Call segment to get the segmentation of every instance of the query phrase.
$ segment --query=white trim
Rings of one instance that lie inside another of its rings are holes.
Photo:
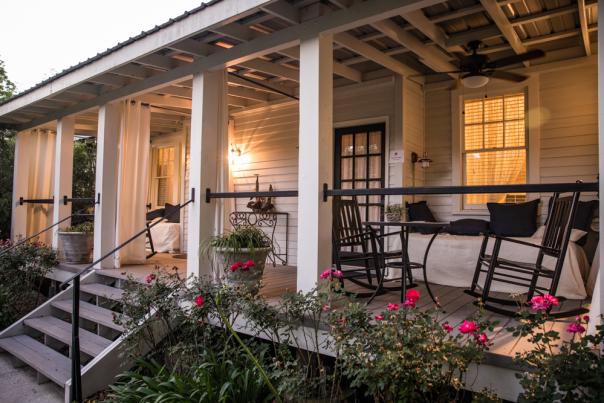
[[[540,183],[540,95],[539,74],[534,74],[524,83],[512,84],[497,82],[490,84],[485,88],[473,89],[459,88],[451,91],[452,156],[452,172],[451,181],[453,186],[463,184],[462,147],[462,141],[463,125],[461,112],[463,108],[463,100],[487,95],[492,96],[498,96],[515,92],[526,92],[527,100],[526,118],[528,122],[526,129],[527,133],[527,183]],[[486,208],[474,209],[463,208],[462,195],[452,195],[453,215],[474,215],[479,216],[488,215]],[[529,194],[528,200],[539,198],[537,194]]]

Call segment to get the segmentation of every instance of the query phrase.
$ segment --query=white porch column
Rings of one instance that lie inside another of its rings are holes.
[[[27,151],[26,137],[31,132],[27,131],[17,133],[16,138],[14,157],[13,180],[12,208],[11,223],[11,238],[14,242],[21,238],[25,238],[27,233],[27,205],[19,205],[19,197],[27,197],[29,185],[28,181],[29,175],[29,167]]]
[[[220,185],[221,181],[219,164],[226,159],[220,156],[228,151],[226,147],[220,147],[228,125],[227,87],[226,70],[206,71],[195,74],[193,78],[190,145],[190,159],[189,194],[191,189],[195,189],[195,201],[189,205],[188,218],[187,275],[203,276],[211,275],[211,265],[208,259],[200,250],[200,244],[216,233],[221,219],[217,216],[218,210],[217,201],[213,200],[209,203],[205,203],[205,191],[207,187],[215,191]]]
[[[324,182],[333,187],[333,44],[331,35],[322,35],[302,40],[300,46],[300,86],[299,119],[298,219],[297,290],[308,291],[315,287],[319,273],[332,264],[331,248],[332,202],[322,202],[322,186]]]
[[[118,166],[118,149],[120,128],[121,110],[119,104],[107,104],[100,107],[98,118],[96,172],[95,194],[100,194],[100,204],[95,206],[94,229],[94,244],[93,259],[96,260],[115,247],[116,228],[117,192]],[[111,268],[115,267],[114,257],[108,257],[96,268]]]
[[[51,223],[55,223],[71,214],[71,204],[64,205],[62,196],[66,195],[71,199],[72,191],[73,161],[73,144],[75,125],[75,119],[72,117],[65,117],[57,120],[57,130],[55,150],[53,192],[54,198],[53,218]],[[58,233],[59,229],[66,228],[71,224],[69,219],[53,229],[52,245],[55,250],[58,246]]]

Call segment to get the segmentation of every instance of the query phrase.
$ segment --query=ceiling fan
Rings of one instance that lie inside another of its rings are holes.
[[[452,73],[459,73],[461,82],[465,87],[472,88],[478,88],[487,84],[491,78],[495,78],[513,82],[522,82],[529,77],[524,75],[500,70],[500,68],[539,58],[545,56],[545,52],[538,49],[529,51],[521,54],[505,57],[495,60],[489,60],[488,56],[477,52],[483,42],[476,40],[468,43],[467,47],[472,51],[469,55],[462,55],[456,54],[459,60],[458,65],[460,70],[444,72],[439,72],[435,74]]]

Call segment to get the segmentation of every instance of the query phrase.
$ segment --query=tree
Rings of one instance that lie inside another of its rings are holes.
[[[14,158],[15,136],[15,131],[6,129],[0,129],[0,239],[8,238],[10,234],[12,203],[13,168]],[[9,80],[4,65],[3,61],[0,60],[0,103],[11,97],[14,93],[16,88],[14,83]]]

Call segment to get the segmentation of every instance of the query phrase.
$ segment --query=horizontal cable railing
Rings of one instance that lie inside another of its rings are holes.
[[[210,203],[211,199],[243,198],[264,197],[298,197],[298,190],[268,191],[239,192],[211,192],[211,188],[206,188],[206,195],[205,199],[206,203]]]
[[[121,249],[132,242],[140,236],[147,233],[153,227],[164,220],[158,220],[148,225],[117,246],[113,249],[91,263],[78,273],[65,280],[60,286],[61,289],[66,289],[71,282],[73,288],[72,295],[72,334],[71,357],[71,375],[70,402],[83,402],[81,379],[80,352],[79,339],[79,308],[80,280],[81,276],[91,271],[97,265],[102,262],[107,258],[113,255]],[[195,188],[191,189],[191,198],[163,217],[166,219],[172,218],[184,207],[195,201]]]
[[[28,204],[53,204],[54,202],[54,198],[50,198],[32,199],[25,199],[24,197],[20,197],[19,200],[19,205]]]

